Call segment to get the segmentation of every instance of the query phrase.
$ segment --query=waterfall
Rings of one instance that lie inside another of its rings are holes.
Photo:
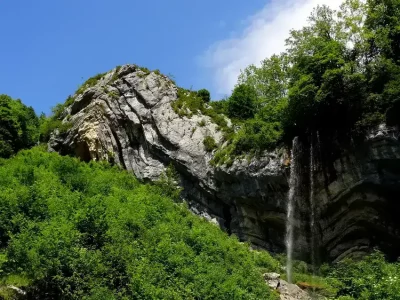
[[[316,241],[315,218],[315,210],[314,187],[314,178],[315,164],[313,138],[311,138],[310,149],[310,164],[309,168],[310,178],[310,188],[309,197],[311,214],[310,219],[311,242],[311,261],[314,275],[315,275],[316,259]]]
[[[291,164],[289,186],[289,192],[287,204],[287,211],[286,234],[287,263],[286,266],[287,280],[290,284],[292,281],[293,257],[293,250],[294,228],[294,211],[296,200],[298,183],[299,179],[299,175],[297,169],[297,162],[299,151],[299,146],[298,137],[294,137],[293,141],[291,153]]]

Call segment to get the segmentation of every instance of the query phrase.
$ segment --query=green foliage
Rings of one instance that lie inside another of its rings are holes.
[[[179,184],[180,184],[180,180],[179,175],[176,170],[172,164],[171,163],[161,175],[158,181],[155,182],[156,186],[160,187],[160,193],[176,201],[178,200],[182,191],[182,189]]]
[[[203,99],[198,96],[198,93],[180,88],[178,88],[178,99],[172,103],[172,107],[177,114],[182,117],[186,117],[191,118],[195,114],[201,113],[203,115],[210,117],[213,123],[215,123],[221,131],[228,135],[232,130],[228,125],[227,121],[224,115],[216,111],[209,105],[204,103]]]
[[[319,275],[313,275],[312,268],[303,262],[299,261],[294,261],[293,270],[294,270],[293,281],[302,288],[323,296],[328,297],[328,299],[345,300],[359,299],[364,300],[372,300],[385,299],[389,300],[400,299],[400,262],[391,263],[387,262],[384,256],[381,252],[375,251],[370,255],[358,260],[345,259],[332,265],[324,264],[315,272]],[[286,256],[282,254],[275,257],[283,266],[286,262]],[[281,276],[285,279],[285,275]]]
[[[210,93],[207,89],[202,89],[197,91],[197,96],[201,98],[203,101],[207,103],[210,102],[211,98]]]
[[[73,125],[67,119],[67,123],[62,121],[64,110],[71,105],[72,105],[76,98],[72,96],[69,96],[64,103],[60,103],[52,108],[52,115],[47,118],[45,116],[41,116],[40,120],[39,133],[39,138],[41,142],[48,142],[51,134],[54,130],[58,129],[60,133],[64,133],[68,131]],[[87,89],[96,85],[99,80],[106,75],[106,73],[102,73],[90,78],[86,82],[81,85],[75,93],[75,96],[83,93]],[[121,67],[117,66],[115,71],[111,80],[114,81],[118,78],[118,73]],[[117,96],[114,92],[110,92],[110,96],[113,97]]]
[[[214,150],[218,147],[214,138],[210,136],[206,136],[203,141],[204,146],[206,151],[208,152],[212,152]]]
[[[346,259],[338,263],[331,269],[327,271],[324,275],[331,279],[335,280],[335,284],[338,291],[338,296],[349,296],[355,299],[375,300],[380,299],[394,300],[400,298],[400,263],[387,263],[382,253],[376,252],[359,261],[354,261],[350,259]]]
[[[228,113],[228,99],[222,99],[222,100],[210,102],[209,105],[213,108],[216,113],[221,114],[227,115]]]
[[[288,59],[287,55],[283,54],[279,56],[274,55],[270,58],[264,59],[261,63],[260,68],[253,65],[248,66],[239,76],[238,81],[239,84],[245,84],[254,88],[257,94],[257,107],[260,108],[267,104],[274,105],[287,96],[288,82],[287,70],[289,69],[288,64]]]
[[[119,76],[119,72],[121,68],[121,66],[117,66],[112,76],[111,81],[112,83],[116,81],[117,79],[118,81]]]
[[[141,71],[142,71],[142,74],[138,74],[139,77],[144,77],[150,74],[151,72],[148,68],[144,67],[143,67],[136,65],[137,68]]]
[[[0,95],[0,158],[7,158],[22,149],[32,147],[38,140],[38,134],[39,120],[32,107],[27,107],[19,100],[14,100],[10,97],[6,95]]]
[[[257,152],[275,147],[276,141],[280,139],[282,135],[282,131],[280,123],[278,122],[271,123],[262,121],[257,119],[255,119],[244,123],[243,125],[235,137],[233,143],[235,146],[235,154],[239,154],[252,151]]]
[[[53,117],[48,117],[50,118],[43,117],[45,118],[41,118],[41,120],[39,130],[39,140],[44,143],[49,141],[52,132],[56,130],[58,130],[60,134],[64,134],[65,133],[70,129],[72,128],[73,124],[72,122],[68,121],[64,122],[60,120]]]
[[[117,91],[108,91],[107,93],[110,97],[114,99],[118,99],[119,95]]]
[[[207,123],[205,119],[203,119],[197,124],[201,127],[207,126],[206,125]]]
[[[77,95],[81,94],[87,89],[96,85],[99,80],[107,74],[108,73],[100,73],[86,80],[78,89],[75,93]]]
[[[172,103],[172,106],[174,110],[178,115],[182,117],[185,116],[189,118],[190,118],[195,114],[202,112],[205,110],[204,103],[200,97],[199,98],[196,92],[195,92],[179,88],[178,91],[178,99]]]
[[[162,182],[155,185],[143,185],[127,172],[103,162],[82,163],[78,159],[60,156],[54,153],[47,153],[37,148],[27,151],[23,151],[13,158],[0,162],[0,287],[12,283],[28,292],[28,299],[242,299],[279,299],[278,295],[271,291],[263,281],[261,271],[276,271],[280,265],[267,254],[249,250],[249,245],[240,243],[235,237],[229,237],[216,226],[192,214],[184,204],[174,202],[169,196],[176,197],[175,172],[169,167]]]
[[[241,85],[236,86],[230,98],[229,98],[227,111],[230,118],[239,119],[246,119],[253,118],[255,113],[257,99],[257,95],[256,91],[252,86],[244,84],[239,84]]]
[[[260,66],[250,65],[239,76],[238,83],[229,99],[220,103],[210,103],[215,109],[231,117],[239,128],[235,133],[228,136],[226,149],[220,149],[215,156],[214,163],[230,161],[233,156],[261,151],[277,145],[283,141],[290,143],[294,136],[309,135],[318,131],[327,138],[332,137],[365,136],[365,132],[386,120],[388,125],[399,125],[397,116],[400,111],[400,42],[400,0],[374,1],[346,0],[337,12],[326,6],[317,6],[310,16],[307,25],[299,30],[292,30],[286,42],[287,51],[278,55],[274,55],[262,61]]]

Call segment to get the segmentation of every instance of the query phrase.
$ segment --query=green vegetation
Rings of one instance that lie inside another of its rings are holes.
[[[207,125],[207,123],[205,119],[203,119],[197,124],[201,127],[203,127]]]
[[[70,104],[67,104],[69,100],[74,98],[69,97],[65,103],[56,105],[52,110],[52,114],[50,117],[46,117],[43,113],[40,117],[39,136],[39,141],[44,143],[49,141],[51,133],[57,129],[62,134],[66,133],[73,125],[68,119],[65,123],[61,119],[61,115],[64,110],[68,105],[72,104],[73,100]]]
[[[228,101],[227,110],[228,116],[233,119],[239,119],[244,120],[254,118],[255,110],[256,109],[255,105],[257,98],[256,90],[250,85],[240,84],[234,89],[232,94]]]
[[[287,51],[263,60],[259,66],[251,65],[242,72],[230,98],[212,104],[216,111],[230,116],[239,129],[235,133],[227,136],[227,145],[225,149],[219,149],[214,160],[216,164],[224,163],[234,156],[250,153],[259,153],[264,150],[274,148],[284,143],[289,144],[294,136],[309,136],[318,132],[328,140],[335,137],[363,137],[368,130],[385,121],[389,125],[399,125],[400,101],[400,47],[398,41],[400,37],[400,0],[372,1],[346,0],[338,11],[331,10],[326,6],[318,6],[311,15],[307,26],[299,30],[292,30],[286,42]]]
[[[209,152],[211,152],[218,147],[214,138],[210,136],[206,136],[204,139],[203,143],[206,151]]]
[[[32,146],[39,140],[46,143],[55,129],[65,133],[73,124],[62,120],[66,113],[64,109],[74,102],[73,96],[53,108],[53,114],[49,119],[42,115],[38,118],[32,109],[5,95],[0,95],[0,299],[15,299],[13,291],[4,287],[11,285],[23,288],[31,299],[274,299],[279,297],[264,284],[261,273],[275,271],[283,274],[281,267],[285,263],[282,257],[272,258],[267,252],[249,251],[249,244],[243,244],[206,221],[193,215],[180,200],[179,176],[171,165],[163,174],[154,185],[141,183],[128,173],[105,162],[83,163],[76,159],[47,153],[41,149],[21,150]],[[224,134],[223,149],[209,135],[203,141],[206,151],[215,152],[212,163],[230,165],[237,156],[254,155],[287,143],[296,135],[309,136],[318,132],[327,139],[334,137],[360,136],[381,122],[399,126],[400,100],[400,0],[369,1],[347,0],[337,13],[325,6],[316,7],[305,28],[291,31],[285,52],[263,60],[259,66],[251,65],[242,72],[230,98],[211,103],[208,90],[192,91],[178,88],[178,98],[171,106],[182,117],[189,118],[197,114],[209,117]],[[332,265],[324,265],[312,276],[313,270],[303,262],[294,262],[294,280],[300,287],[332,299],[348,300],[355,299],[400,299],[400,262],[388,263],[380,252],[356,261],[348,259]],[[79,87],[76,96],[95,84],[106,74],[97,74]],[[150,69],[139,67],[145,76],[151,73]],[[118,80],[119,66],[110,81]],[[207,126],[206,118],[197,125]],[[112,98],[118,95],[104,89]],[[233,125],[229,125],[225,115],[232,119]],[[109,151],[110,163],[115,155]]]
[[[87,89],[96,85],[99,80],[107,74],[108,73],[100,73],[90,78],[83,83],[78,89],[75,93],[75,95],[77,95],[81,94]]]
[[[119,72],[121,68],[121,66],[117,66],[115,70],[111,79],[111,82],[116,82],[114,81],[118,80],[119,76]]]
[[[360,261],[354,261],[346,259],[336,264],[332,269],[328,269],[322,274],[332,281],[337,291],[337,296],[348,296],[352,299],[373,300],[383,299],[388,300],[400,299],[400,263],[386,263],[383,253],[376,252]]]
[[[41,143],[42,142],[47,142],[50,138],[51,133],[55,130],[58,129],[61,134],[67,132],[72,126],[68,119],[67,122],[62,122],[62,115],[66,108],[74,102],[77,95],[81,94],[87,89],[96,85],[99,80],[108,73],[100,73],[85,81],[76,91],[74,96],[70,95],[64,103],[60,103],[52,108],[52,114],[49,118],[43,115],[39,118],[41,119],[39,133]],[[118,73],[121,67],[117,66],[114,74],[111,80],[114,81],[118,79]],[[109,93],[110,97],[119,97],[116,93],[111,91]],[[105,87],[105,91],[108,92]]]
[[[7,158],[16,153],[20,150],[31,147],[38,141],[38,134],[39,120],[32,107],[27,107],[19,100],[14,100],[10,97],[6,95],[0,95],[0,158]]]
[[[318,276],[312,275],[312,268],[303,262],[299,261],[294,261],[294,282],[304,289],[326,297],[329,299],[348,300],[353,300],[357,299],[364,300],[396,300],[400,298],[400,262],[390,263],[386,261],[384,256],[380,251],[375,251],[370,255],[358,260],[346,259],[332,265],[323,264],[317,272]],[[286,258],[283,254],[276,257],[284,266]]]
[[[199,97],[206,103],[210,102],[211,98],[210,93],[209,91],[205,89],[202,89],[197,91],[197,96]]]
[[[172,107],[177,114],[182,117],[186,117],[191,118],[194,114],[198,114],[200,113],[211,118],[212,122],[216,124],[221,131],[227,136],[232,133],[232,128],[229,127],[226,118],[223,114],[216,112],[213,107],[205,103],[203,99],[199,97],[197,92],[184,89],[178,87],[178,99],[172,103]]]
[[[230,299],[275,299],[279,298],[264,283],[261,271],[279,271],[279,264],[265,252],[249,251],[249,245],[240,243],[235,237],[229,237],[216,226],[192,214],[185,205],[172,201],[180,191],[176,187],[176,175],[172,167],[167,170],[163,178],[155,185],[145,185],[140,183],[131,175],[117,167],[112,167],[105,163],[91,162],[87,164],[73,158],[47,153],[38,148],[19,152],[15,158],[0,161],[0,287],[10,284],[23,288],[31,299]],[[1,297],[9,297],[10,290],[0,289]]]

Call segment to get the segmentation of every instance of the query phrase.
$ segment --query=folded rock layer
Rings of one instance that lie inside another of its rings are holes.
[[[62,114],[63,122],[72,124],[66,132],[55,131],[49,142],[49,150],[65,154],[73,154],[85,161],[96,160],[106,160],[115,163],[132,172],[140,179],[147,181],[156,181],[168,165],[172,164],[179,173],[184,197],[189,203],[192,211],[209,219],[245,241],[249,241],[255,246],[275,252],[285,252],[285,228],[288,185],[288,151],[281,149],[265,153],[259,157],[251,159],[236,159],[231,166],[214,166],[210,163],[214,153],[206,151],[203,141],[207,137],[212,137],[218,145],[223,143],[223,134],[211,118],[198,112],[189,117],[177,115],[171,105],[178,98],[177,87],[169,78],[156,72],[149,72],[134,65],[125,65],[106,74],[93,86],[87,88],[83,93],[74,96],[74,101]],[[298,257],[309,258],[312,236],[317,239],[318,252],[323,260],[334,260],[353,253],[369,251],[373,246],[380,246],[386,251],[399,254],[400,234],[398,217],[399,212],[400,166],[400,144],[393,132],[379,131],[353,152],[343,151],[343,155],[332,161],[335,178],[327,178],[324,164],[316,168],[314,189],[316,230],[310,230],[310,204],[307,194],[296,202],[295,252]]]

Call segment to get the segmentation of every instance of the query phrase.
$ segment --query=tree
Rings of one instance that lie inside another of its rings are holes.
[[[248,119],[254,117],[256,106],[257,98],[257,94],[255,89],[251,86],[244,84],[240,84],[235,87],[231,96],[228,102],[228,113],[229,117],[239,119]]]
[[[365,23],[366,28],[369,32],[370,36],[369,40],[372,47],[373,53],[382,55],[389,59],[393,59],[393,61],[397,63],[400,58],[400,0],[367,0],[368,7],[367,16]]]
[[[207,89],[202,89],[197,92],[197,96],[203,99],[204,102],[206,103],[210,102],[211,98],[210,93]]]
[[[244,71],[242,71],[238,79],[238,84],[246,84],[253,87],[257,94],[258,99],[257,108],[261,108],[268,104],[275,105],[287,96],[288,86],[288,77],[287,72],[289,67],[286,54],[282,54],[280,55],[274,55],[270,58],[264,59],[259,67],[252,65],[248,66]]]
[[[32,107],[27,107],[19,100],[14,100],[10,97],[6,95],[0,95],[0,157],[6,158],[20,150],[25,148],[32,147],[37,142],[39,121]]]

